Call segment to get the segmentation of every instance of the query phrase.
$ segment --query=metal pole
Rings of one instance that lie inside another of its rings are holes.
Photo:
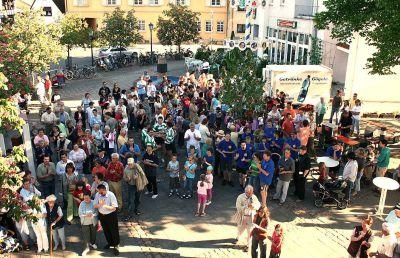
[[[150,50],[151,54],[150,52],[151,58],[151,63],[153,63],[153,49],[152,34],[152,28],[150,31],[150,41],[151,47],[150,45],[151,48]]]
[[[91,46],[90,44],[91,48],[91,58],[92,66],[94,66],[94,61],[93,46],[93,37],[90,38]]]

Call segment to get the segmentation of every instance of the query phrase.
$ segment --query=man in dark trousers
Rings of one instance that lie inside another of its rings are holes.
[[[159,165],[159,160],[156,154],[154,154],[152,144],[151,146],[150,144],[146,146],[146,151],[142,159],[144,166],[144,171],[147,178],[148,179],[147,190],[145,194],[149,194],[152,193],[152,199],[154,199],[158,197],[158,192],[156,178],[157,173],[157,169]]]
[[[338,123],[338,114],[340,109],[342,105],[343,100],[342,99],[342,94],[341,90],[337,90],[337,92],[335,96],[333,97],[332,104],[331,114],[330,117],[329,122],[332,123],[334,115],[336,115],[335,122],[337,125]]]
[[[114,255],[117,256],[119,255],[119,248],[120,238],[119,233],[117,213],[118,204],[115,194],[107,190],[105,185],[101,184],[97,188],[98,191],[95,196],[94,201],[94,208],[98,209],[99,215],[99,219],[103,228],[107,244],[103,249],[109,249],[112,245],[114,248]]]
[[[302,145],[300,148],[299,156],[296,163],[294,176],[295,190],[295,194],[298,198],[297,202],[298,201],[303,201],[305,196],[305,188],[306,178],[309,172],[311,165],[311,161],[309,156],[308,155],[306,146]]]

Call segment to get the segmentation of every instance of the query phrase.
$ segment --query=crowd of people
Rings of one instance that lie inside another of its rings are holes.
[[[265,239],[270,238],[272,242],[271,257],[279,257],[283,240],[282,225],[276,225],[272,236],[267,236],[266,231],[269,221],[268,200],[275,201],[280,205],[285,205],[290,183],[294,183],[294,194],[299,202],[305,200],[306,180],[310,172],[312,160],[316,158],[314,139],[328,109],[324,99],[312,110],[295,109],[283,92],[267,98],[262,112],[251,112],[244,109],[242,114],[235,114],[219,98],[223,86],[222,81],[203,72],[197,79],[192,73],[179,77],[179,83],[175,86],[165,76],[159,85],[155,85],[146,73],[128,89],[121,89],[116,82],[110,88],[107,82],[103,82],[96,96],[85,92],[81,105],[74,112],[64,104],[62,96],[55,90],[52,95],[50,84],[42,93],[44,83],[40,80],[37,87],[40,91],[40,101],[44,104],[48,103],[41,115],[41,126],[33,137],[37,169],[35,178],[29,171],[25,171],[24,182],[20,194],[24,201],[35,200],[41,209],[32,211],[38,219],[37,222],[22,220],[14,223],[25,249],[33,248],[32,244],[36,243],[38,253],[47,253],[52,246],[53,250],[68,248],[63,227],[72,223],[75,218],[80,219],[84,244],[83,256],[96,247],[96,235],[103,230],[107,242],[106,249],[113,247],[115,256],[119,254],[119,243],[118,214],[122,215],[122,220],[129,221],[134,215],[140,215],[141,194],[145,194],[156,200],[159,196],[158,183],[168,180],[169,188],[165,195],[187,199],[197,196],[196,216],[206,216],[206,210],[211,208],[214,185],[218,182],[225,187],[238,186],[243,193],[236,200],[238,232],[235,244],[246,229],[246,250],[251,244],[252,256],[256,258],[258,245],[262,256],[266,256]],[[368,148],[346,153],[338,142],[333,142],[325,154],[340,162],[339,166],[328,171],[323,164],[319,164],[320,177],[318,181],[325,183],[329,177],[336,179],[339,173],[339,167],[343,168],[343,180],[348,182],[347,196],[348,200],[355,182],[355,192],[360,191],[360,178],[368,166],[366,159],[374,155],[375,150]],[[356,98],[353,103],[340,109],[343,101],[339,90],[332,103],[331,119],[340,112],[340,133],[346,136],[359,133],[360,101]],[[383,138],[380,143],[381,150],[378,157],[377,176],[384,176],[391,155]],[[51,229],[54,246],[47,236]],[[260,203],[254,193],[259,193]]]

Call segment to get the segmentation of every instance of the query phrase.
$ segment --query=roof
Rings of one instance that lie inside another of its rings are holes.
[[[52,0],[53,2],[61,12],[61,13],[65,14],[65,4],[64,0]],[[32,9],[37,0],[34,0],[32,4],[31,5],[31,9]]]

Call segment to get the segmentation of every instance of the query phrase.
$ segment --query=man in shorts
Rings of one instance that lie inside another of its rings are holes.
[[[270,186],[273,180],[274,173],[275,169],[275,166],[273,161],[271,158],[271,152],[266,150],[263,154],[263,159],[260,165],[259,166],[260,175],[259,175],[261,191],[260,193],[261,195],[261,203],[263,207],[266,207],[267,194],[269,186]]]
[[[248,147],[245,141],[240,142],[240,147],[239,147],[235,156],[236,164],[236,171],[238,172],[239,178],[239,183],[241,188],[244,189],[246,182],[247,174],[252,156],[252,151]]]

